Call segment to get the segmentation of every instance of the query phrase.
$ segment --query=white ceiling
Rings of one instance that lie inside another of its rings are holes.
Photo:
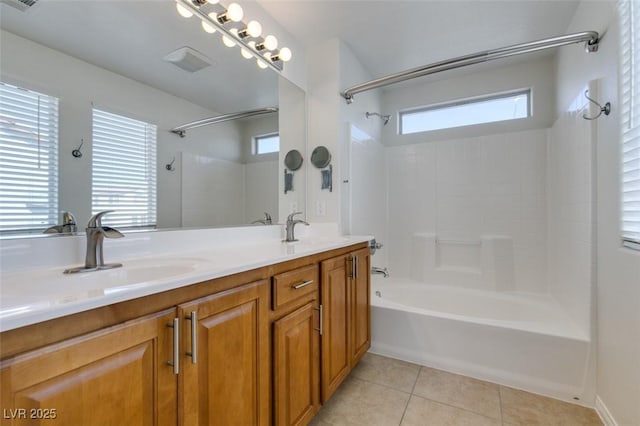
[[[222,113],[277,105],[277,75],[270,70],[258,70],[253,60],[241,59],[238,48],[225,48],[217,35],[203,33],[196,18],[184,19],[177,16],[173,0],[41,0],[28,13],[22,13],[4,4],[0,5],[1,28]],[[442,1],[420,0],[407,1],[395,0],[256,0],[259,4],[307,48],[307,54],[312,55],[316,43],[337,36],[347,43],[374,78],[433,62],[483,50],[564,34],[579,2],[566,0],[547,1],[531,0],[452,0]],[[186,45],[193,47],[215,61],[214,66],[191,74],[163,61],[165,54]],[[237,0],[242,4],[253,0]]]
[[[577,1],[562,0],[548,1],[528,0],[503,0],[499,1],[477,0],[450,0],[446,1],[420,0],[405,1],[399,0],[374,1],[368,0],[339,1],[335,0],[257,0],[261,5],[308,48],[308,54],[313,54],[313,46],[317,43],[332,37],[338,37],[345,41],[373,77],[378,77],[418,66],[467,54],[564,34],[578,5]]]

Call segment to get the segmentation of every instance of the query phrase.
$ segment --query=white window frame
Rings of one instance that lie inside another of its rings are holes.
[[[93,107],[92,119],[93,131],[92,158],[92,192],[91,201],[92,215],[108,209],[115,211],[103,217],[102,223],[119,229],[136,228],[155,228],[157,223],[157,177],[156,172],[157,126],[149,123]]]
[[[461,99],[434,104],[403,110],[398,113],[398,130],[399,134],[404,136],[413,134],[454,129],[469,126],[497,123],[514,120],[525,119],[532,117],[532,91],[530,87],[516,90]],[[406,133],[403,127],[404,119],[408,116],[427,112],[444,110],[455,107],[486,102],[488,101],[504,99],[521,96],[526,95],[526,117],[508,118],[499,120],[485,121],[474,123],[457,125],[432,129],[428,129]]]
[[[279,132],[272,132],[274,133],[263,134],[254,136],[252,141],[253,149],[253,154],[259,156],[266,155],[270,155],[277,154],[280,149],[280,145]],[[259,146],[260,140],[267,139],[271,138],[276,136],[278,137],[278,151],[273,151],[265,153],[259,153]]]
[[[623,247],[640,250],[640,7],[636,1],[621,0],[617,3],[620,21],[620,89],[621,119],[621,197],[620,234]]]
[[[59,184],[58,167],[59,134],[58,98],[0,81],[0,234],[7,235],[41,231],[58,223],[58,188]]]

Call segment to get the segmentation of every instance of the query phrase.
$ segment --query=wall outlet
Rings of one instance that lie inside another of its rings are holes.
[[[292,213],[298,212],[298,206],[297,202],[293,201],[295,202],[291,202],[290,205],[289,213],[291,214]]]
[[[316,201],[315,210],[316,216],[325,216],[326,214],[326,202],[322,201]]]

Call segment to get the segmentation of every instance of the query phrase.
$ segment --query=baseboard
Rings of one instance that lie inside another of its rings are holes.
[[[618,426],[618,424],[600,397],[596,394],[595,409],[600,418],[604,424],[604,426]]]

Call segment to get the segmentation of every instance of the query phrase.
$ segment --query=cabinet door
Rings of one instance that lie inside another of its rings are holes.
[[[177,307],[180,316],[183,320],[183,354],[179,388],[182,424],[186,426],[203,425],[267,425],[269,420],[269,335],[268,312],[268,282],[264,280],[218,293]],[[190,320],[195,313],[196,321]]]
[[[276,425],[307,425],[320,408],[319,393],[320,389],[319,372],[319,337],[317,324],[314,313],[314,302],[310,302],[299,309],[275,322],[273,326],[274,372],[274,413]]]
[[[347,280],[347,256],[341,256],[321,262],[321,275],[322,337],[321,336],[322,368],[321,378],[322,398],[323,403],[327,401],[349,373],[351,354],[349,348],[350,303],[351,297]]]
[[[48,424],[71,425],[177,425],[177,378],[168,362],[172,360],[173,332],[167,326],[175,317],[175,308],[40,349],[2,362],[0,371],[2,391],[2,425],[44,425]]]
[[[370,318],[370,253],[368,248],[359,250],[352,255],[352,262],[355,262],[352,270],[351,285],[351,325],[350,329],[351,335],[350,348],[351,364],[352,368],[359,361],[369,348],[371,343]]]

